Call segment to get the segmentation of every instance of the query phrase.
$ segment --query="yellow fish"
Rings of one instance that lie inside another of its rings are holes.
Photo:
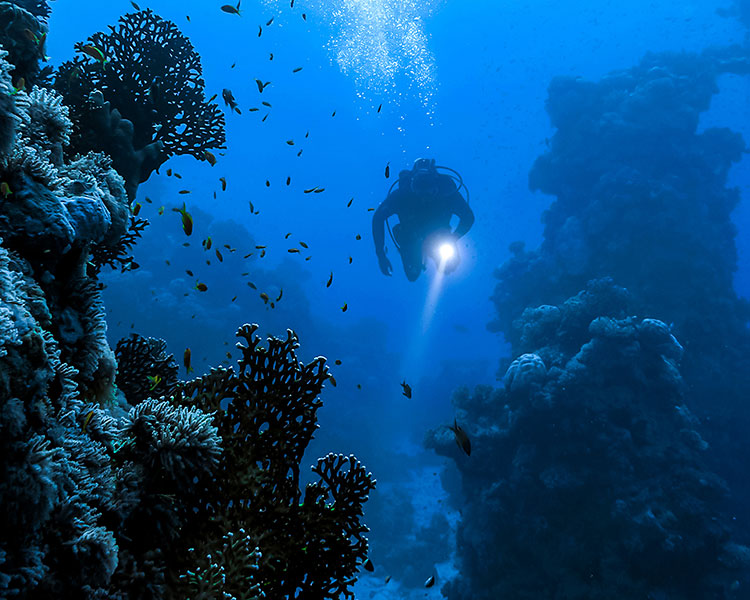
[[[182,223],[183,229],[186,235],[191,236],[193,229],[193,220],[191,215],[187,212],[185,203],[183,202],[182,209],[174,208],[171,211],[180,213],[182,217]]]

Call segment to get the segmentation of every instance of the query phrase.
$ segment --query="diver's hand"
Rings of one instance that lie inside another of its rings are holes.
[[[393,268],[391,263],[385,254],[378,254],[378,258],[379,266],[384,275],[391,276]]]

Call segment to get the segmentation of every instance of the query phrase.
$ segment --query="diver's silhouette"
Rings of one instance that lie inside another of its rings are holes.
[[[455,177],[439,172],[438,169],[453,170],[435,166],[435,159],[417,159],[411,170],[404,170],[399,173],[399,178],[373,215],[372,227],[375,249],[381,271],[389,277],[392,272],[392,266],[385,253],[385,235],[384,228],[390,215],[398,215],[399,223],[393,227],[392,238],[400,252],[405,273],[409,281],[415,281],[425,268],[425,260],[428,256],[437,262],[438,246],[447,243],[453,243],[468,232],[474,221],[474,215],[466,200],[460,192],[463,182],[459,176]],[[453,258],[444,259],[444,270],[449,271],[455,269],[458,263],[458,253],[454,252]],[[455,231],[451,231],[450,221],[454,214],[460,218]]]

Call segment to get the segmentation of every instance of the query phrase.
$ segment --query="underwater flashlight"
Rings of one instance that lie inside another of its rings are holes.
[[[439,253],[441,258],[443,262],[447,262],[452,259],[455,255],[456,249],[453,243],[445,242],[440,245],[439,249]]]

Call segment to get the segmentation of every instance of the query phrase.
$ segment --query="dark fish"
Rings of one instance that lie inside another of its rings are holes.
[[[237,295],[235,295],[231,300],[231,302],[235,302],[237,298]]]
[[[175,172],[174,173],[174,177],[178,179],[182,179],[182,177],[179,173]]]
[[[267,107],[272,108],[272,105],[270,103],[266,101],[262,101],[262,104]]]
[[[352,200],[351,198],[347,204],[347,207],[351,207],[351,206],[353,202],[353,197]]]
[[[385,584],[388,584],[391,579],[391,577],[389,574],[385,579]]]
[[[291,181],[291,177],[287,177],[286,184],[288,186],[290,185]]]
[[[261,26],[257,26],[259,27],[258,37],[261,37],[262,33],[262,28]]]
[[[92,58],[101,63],[103,68],[105,68],[107,62],[109,62],[104,53],[104,52],[94,45],[92,44],[87,44],[85,45],[79,45],[76,49]]]
[[[203,292],[207,291],[208,288],[206,284],[202,283],[198,283],[195,285],[195,289],[201,292]]]
[[[349,304],[345,303],[344,304],[341,308],[342,312],[346,312],[348,309],[348,305]]]
[[[273,22],[274,21],[274,17],[272,17],[266,22],[266,26],[270,26]]]
[[[297,154],[297,157],[300,157],[302,155],[303,151],[304,150],[299,150]]]
[[[301,71],[304,68],[302,67],[298,67],[292,70],[293,73],[297,73]]]
[[[326,284],[326,286],[327,288],[331,286],[333,279],[333,273],[331,272],[328,280]]]
[[[313,192],[318,188],[316,187],[312,188],[310,188],[303,190],[303,193],[307,194]]]
[[[436,581],[435,575],[431,575],[425,582],[424,587],[427,588],[431,588],[435,583],[435,579]]]
[[[471,452],[471,444],[467,434],[460,426],[458,426],[456,421],[454,418],[454,426],[448,426],[450,430],[454,433],[456,443],[462,451],[466,453],[467,456],[470,456]]]
[[[224,177],[220,177],[219,180],[221,183],[222,191],[226,191],[227,185],[226,178]]]
[[[329,374],[329,378],[331,382],[334,387],[337,387],[337,383],[334,377],[335,376],[333,376]]]
[[[219,262],[223,262],[223,257],[219,250],[217,248],[215,251],[215,254]]]
[[[389,178],[390,174],[389,162],[388,162],[385,168],[385,177],[386,179]]]
[[[270,187],[271,183],[270,185],[270,180],[266,180],[265,185],[267,186],[265,187]]]
[[[187,373],[193,372],[193,369],[191,365],[191,350],[189,347],[185,349],[183,359],[183,363]]]
[[[193,226],[193,220],[191,215],[187,212],[186,207],[184,201],[181,209],[173,208],[172,210],[181,214],[182,219],[182,223],[183,229],[186,235],[190,236],[192,234]]]
[[[269,115],[267,114],[262,118],[262,122],[265,122]]]
[[[212,239],[209,235],[204,241],[203,243],[205,250],[210,250],[212,245]]]
[[[269,301],[269,296],[265,293],[261,293],[260,296],[261,298],[264,302],[266,305]]]
[[[325,188],[318,187],[313,190],[314,193],[321,193],[325,191]]]
[[[308,245],[303,241],[300,241],[299,243],[302,248],[308,249]]]
[[[259,92],[262,93],[267,86],[272,82],[269,81],[264,83],[259,79],[255,79]]]
[[[272,61],[274,56],[273,52],[272,54],[271,52],[269,55],[269,60]]]
[[[382,108],[382,103],[378,106],[377,113],[380,113]]]
[[[238,108],[238,104],[231,90],[225,87],[222,91],[222,97],[225,103],[225,105],[230,107],[230,109],[235,111],[239,114],[242,114]]]
[[[359,241],[360,240],[362,239],[361,235],[359,234],[358,233],[355,237],[355,239]]]
[[[349,260],[349,264],[352,264],[353,260],[354,259],[350,256],[348,260]]]
[[[131,4],[135,10],[139,11],[141,10],[138,4],[135,2],[131,0]]]
[[[142,207],[143,206],[139,203],[136,203],[133,208],[133,215],[136,216],[138,215]]]
[[[188,276],[193,277],[194,275],[193,271],[189,270],[187,270],[185,271]]]
[[[257,286],[253,283],[252,282],[248,282],[247,285],[252,289],[257,290]]]
[[[276,297],[276,302],[278,302],[282,299],[283,293],[283,288],[280,288],[279,294],[277,298]]]
[[[255,212],[255,208],[253,203],[251,202],[253,201],[248,201],[249,203],[249,207],[251,211],[251,213],[253,213]]]
[[[294,141],[290,139],[286,141],[286,144],[292,146],[294,145]]]
[[[338,359],[337,360],[336,358],[335,363],[337,366],[342,364],[342,361]]]
[[[301,251],[297,248],[289,248],[288,251],[290,253],[298,253]]]
[[[238,2],[236,6],[229,5],[225,5],[221,6],[221,10],[226,13],[231,14],[235,14],[239,16],[241,16],[240,7],[241,0]]]
[[[293,8],[294,6],[294,4],[295,0],[291,0],[290,3],[290,8]]]
[[[184,190],[180,190],[178,193],[182,195],[189,194],[192,192],[190,190],[182,189]]]
[[[405,380],[399,385],[401,385],[403,389],[402,394],[406,397],[410,399],[412,398],[412,390],[409,384],[407,384]]]
[[[337,116],[336,115],[336,111],[334,110],[331,115],[333,117]]]
[[[206,161],[208,161],[211,166],[215,165],[217,161],[215,155],[206,149],[204,152],[204,157]]]
[[[364,563],[363,566],[367,571],[372,572],[374,571],[374,566],[370,559],[368,557],[367,559]]]
[[[303,20],[307,21],[306,20],[306,13],[302,13],[302,16]]]

